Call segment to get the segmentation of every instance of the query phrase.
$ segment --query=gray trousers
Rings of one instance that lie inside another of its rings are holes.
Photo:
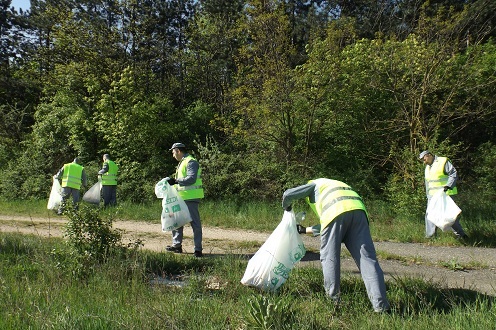
[[[203,251],[202,244],[202,229],[199,210],[199,204],[200,204],[199,200],[186,200],[185,202],[187,206],[191,216],[192,220],[190,223],[193,231],[194,241],[194,247],[195,251]],[[183,239],[183,231],[184,227],[181,227],[176,230],[172,230],[172,246],[181,246]]]
[[[65,210],[68,198],[72,195],[72,200],[74,209],[77,210],[79,201],[80,199],[80,190],[78,189],[73,188],[69,187],[63,187],[61,191],[62,201],[59,207],[58,212],[60,214]]]
[[[335,218],[321,233],[321,239],[320,258],[322,265],[324,280],[324,287],[330,298],[338,302],[340,297],[340,266],[341,244],[343,242],[352,256],[360,272],[365,285],[368,297],[372,304],[375,311],[384,311],[389,309],[389,303],[386,296],[386,288],[383,272],[377,260],[375,248],[371,237],[366,214],[363,210],[353,210],[342,214]]]
[[[436,231],[436,227],[434,223],[430,222],[427,218],[427,212],[425,215],[425,238],[429,238],[435,235]],[[466,235],[459,221],[459,216],[455,221],[451,228],[451,229],[456,236],[461,237]],[[431,196],[428,196],[427,205],[428,205],[431,198]],[[453,196],[449,196],[453,199],[454,199]]]

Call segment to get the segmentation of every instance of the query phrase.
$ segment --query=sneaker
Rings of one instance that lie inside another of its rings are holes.
[[[166,251],[177,253],[182,253],[182,246],[180,245],[176,245],[178,246],[168,246],[166,247]]]
[[[203,255],[202,251],[195,251],[194,253],[194,257],[196,258],[200,258],[204,256]]]

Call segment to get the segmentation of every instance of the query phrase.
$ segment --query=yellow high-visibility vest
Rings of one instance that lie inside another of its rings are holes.
[[[102,180],[101,184],[104,185],[117,185],[117,181],[118,165],[114,162],[110,160],[107,160],[104,162],[108,164],[108,170],[106,173],[102,174]]]
[[[62,187],[68,187],[76,189],[80,189],[82,182],[82,172],[84,168],[84,167],[76,163],[68,163],[64,165],[64,167],[62,179]]]
[[[438,156],[431,166],[426,165],[425,170],[425,182],[427,191],[429,196],[432,196],[441,189],[442,189],[446,186],[448,182],[449,176],[444,173],[445,164],[449,160],[445,157],[440,157]],[[446,192],[446,194],[451,195],[457,194],[457,190],[456,186]]]
[[[345,212],[353,210],[362,210],[366,212],[365,206],[360,196],[348,185],[340,181],[328,179],[318,179],[309,181],[309,183],[315,183],[319,192],[319,194],[315,203],[311,203],[309,197],[306,198],[307,202],[320,219],[321,229],[322,230],[332,222],[336,217]]]
[[[197,178],[194,184],[189,186],[182,186],[176,183],[175,187],[180,197],[184,200],[199,199],[204,198],[204,193],[201,176],[201,170],[199,167],[197,175]],[[176,171],[176,179],[183,178],[187,176],[187,165],[191,160],[197,161],[190,154],[182,159]]]

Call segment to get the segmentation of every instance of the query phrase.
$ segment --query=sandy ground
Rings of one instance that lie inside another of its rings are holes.
[[[424,244],[388,242],[375,242],[375,246],[380,256],[379,261],[387,280],[393,280],[400,277],[417,278],[438,283],[447,288],[456,288],[476,291],[496,297],[496,249],[492,248],[462,247],[445,247],[431,246]],[[203,227],[203,236],[204,254],[206,258],[227,254],[251,255],[256,252],[263,242],[269,237],[270,233],[224,229],[213,227]],[[25,234],[32,234],[44,237],[61,237],[67,220],[61,217],[47,218],[36,218],[0,215],[0,232],[17,232]],[[114,221],[114,227],[122,230],[124,243],[133,242],[139,239],[144,243],[143,248],[157,252],[164,251],[166,245],[171,244],[171,234],[167,232],[162,232],[160,224],[154,224],[136,221]],[[320,242],[318,237],[303,236],[303,240],[308,254],[296,265],[300,267],[321,267],[319,259],[319,246]],[[359,275],[358,269],[343,246],[343,254],[341,265],[343,274]],[[183,251],[188,254],[193,254],[192,236],[191,226],[186,226],[184,232]],[[386,260],[382,255],[389,256]]]

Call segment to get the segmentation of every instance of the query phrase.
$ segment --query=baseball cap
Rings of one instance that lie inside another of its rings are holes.
[[[421,152],[419,156],[420,161],[421,160],[423,159],[425,155],[430,154],[432,153],[428,150],[425,150]]]
[[[186,148],[186,146],[182,143],[174,143],[170,149],[168,150],[170,151],[176,148]]]

